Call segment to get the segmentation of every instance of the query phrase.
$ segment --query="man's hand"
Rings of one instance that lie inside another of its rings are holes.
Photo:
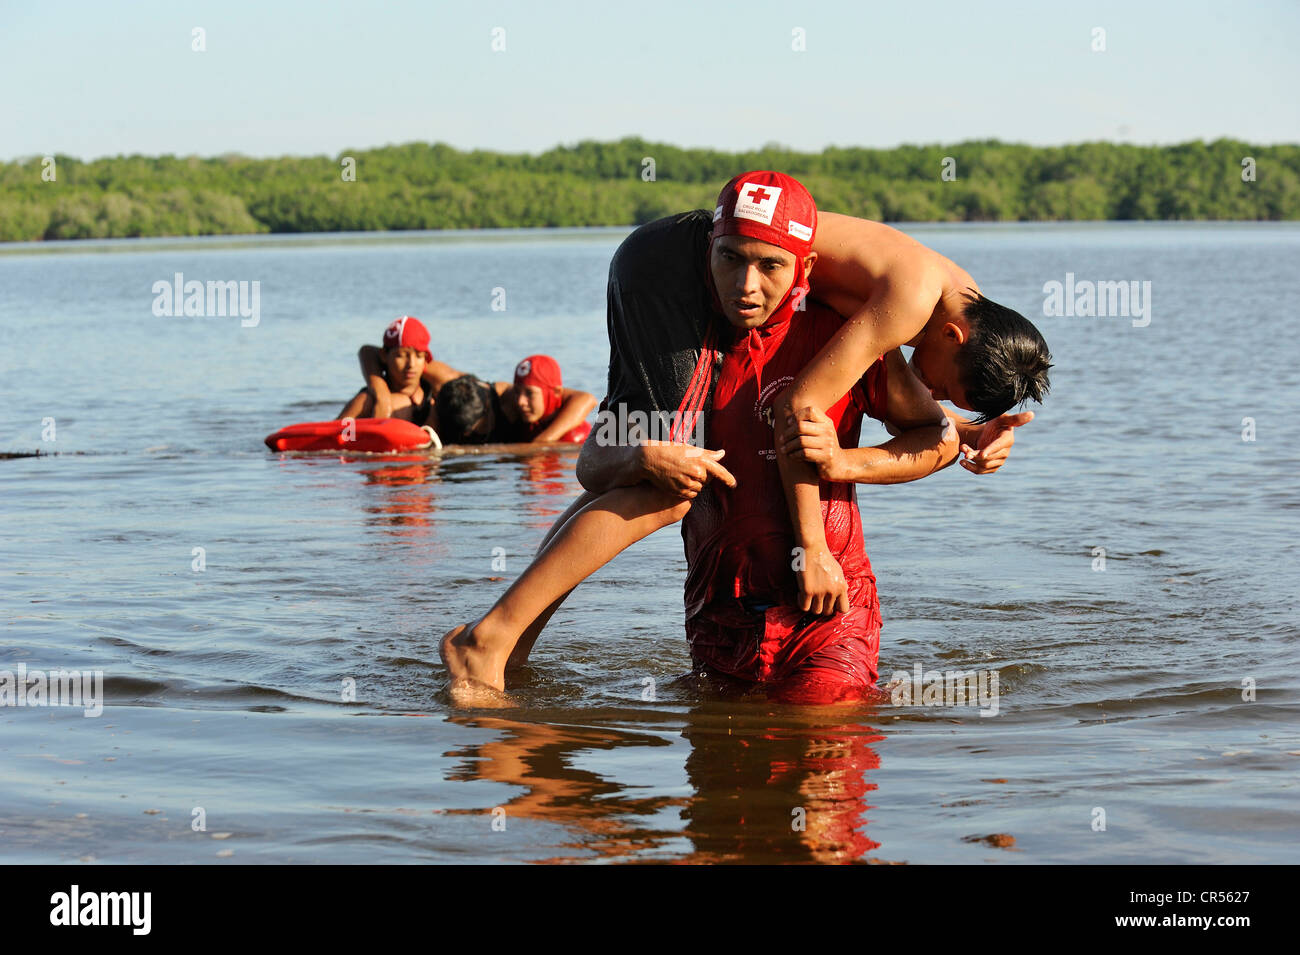
[[[964,443],[960,448],[964,456],[960,462],[961,466],[976,474],[987,474],[998,470],[1006,460],[1015,441],[1014,429],[1030,422],[1034,417],[1034,412],[1026,411],[1015,414],[1005,414],[984,425],[980,431],[977,450]]]
[[[640,446],[641,464],[648,480],[665,491],[683,499],[694,499],[709,480],[716,478],[733,489],[736,485],[736,479],[718,462],[725,455],[723,450],[711,451],[680,443],[651,441]]]
[[[815,407],[807,407],[793,414],[779,437],[782,452],[797,460],[803,460],[816,466],[822,479],[828,481],[847,481],[852,479],[847,474],[847,462],[833,422],[828,416]]]
[[[796,548],[792,564],[799,590],[800,608],[824,616],[847,612],[851,609],[847,592],[847,586],[840,566],[834,557],[824,545],[814,545],[806,548]]]

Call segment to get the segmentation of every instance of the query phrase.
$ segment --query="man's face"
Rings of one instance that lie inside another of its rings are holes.
[[[797,261],[795,255],[769,243],[743,236],[729,235],[713,240],[710,258],[710,271],[725,318],[736,328],[751,329],[764,325],[784,298],[794,281]],[[808,271],[816,257],[814,253],[804,262]]]
[[[418,382],[426,364],[424,353],[409,347],[386,349],[385,358],[390,382],[400,391],[413,390]]]
[[[529,424],[533,424],[541,420],[545,410],[546,398],[544,390],[540,387],[535,385],[514,385],[516,406],[522,419]]]
[[[914,350],[909,366],[913,373],[929,391],[936,401],[948,401],[957,407],[966,410],[976,410],[970,407],[960,376],[957,357],[965,338],[964,333],[954,325],[948,323],[936,334],[929,334]]]

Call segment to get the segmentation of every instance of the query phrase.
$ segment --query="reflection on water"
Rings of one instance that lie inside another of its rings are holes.
[[[499,824],[508,827],[512,818],[560,823],[578,837],[555,848],[580,851],[582,855],[558,855],[542,861],[561,861],[598,856],[618,858],[654,851],[675,835],[648,829],[643,821],[684,802],[680,797],[637,794],[605,774],[576,764],[590,754],[609,754],[619,750],[672,745],[658,736],[597,727],[555,725],[543,722],[523,722],[497,717],[451,717],[453,723],[497,731],[493,741],[452,750],[457,762],[447,778],[461,781],[484,780],[505,783],[522,791],[497,806],[458,810],[470,814],[505,810]]]
[[[833,713],[790,714],[774,727],[766,713],[722,714],[705,707],[693,709],[683,734],[692,746],[685,765],[694,794],[684,814],[695,850],[688,862],[802,862],[841,863],[857,861],[880,845],[866,835],[868,794],[876,788],[869,775],[881,765],[872,744],[885,739],[879,731],[861,723],[828,721]]]
[[[451,716],[450,723],[494,731],[492,740],[456,748],[448,754],[457,760],[449,780],[505,782],[519,791],[497,805],[458,809],[459,814],[496,813],[504,830],[517,818],[563,825],[574,837],[556,848],[573,850],[544,861],[582,861],[594,855],[615,859],[673,858],[686,862],[806,862],[839,863],[859,861],[880,845],[866,835],[868,794],[876,788],[869,775],[881,765],[872,744],[884,739],[882,732],[856,720],[840,721],[835,711],[785,708],[773,726],[773,714],[758,706],[726,707],[703,701],[672,717],[646,711],[644,728],[582,724],[630,716],[626,713],[576,713],[577,724],[556,725],[540,714],[526,722],[498,716]],[[594,768],[603,764],[622,765],[617,753],[675,746],[674,737],[685,741],[685,781],[674,796],[664,792],[664,786],[630,786],[617,775]]]

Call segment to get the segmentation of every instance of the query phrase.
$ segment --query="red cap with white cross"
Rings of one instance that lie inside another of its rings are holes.
[[[810,254],[815,233],[817,216],[814,200],[806,188],[793,177],[775,171],[750,171],[735,177],[721,191],[714,214],[712,238],[728,235],[740,235],[771,243],[802,258]]]

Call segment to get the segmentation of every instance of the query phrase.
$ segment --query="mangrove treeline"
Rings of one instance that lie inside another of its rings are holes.
[[[674,211],[711,205],[720,186],[737,172],[752,168],[777,168],[804,180],[823,209],[887,221],[1178,219],[1280,220],[1300,218],[1300,145],[1254,146],[1234,139],[1151,147],[1100,142],[1041,148],[993,141],[886,149],[828,148],[817,154],[774,147],[742,153],[686,149],[630,138],[615,142],[584,142],[534,155],[458,150],[443,144],[414,144],[344,152],[335,157],[252,159],[234,154],[214,158],[126,156],[86,162],[55,155],[0,165],[0,241],[150,236],[381,230],[636,225]]]

